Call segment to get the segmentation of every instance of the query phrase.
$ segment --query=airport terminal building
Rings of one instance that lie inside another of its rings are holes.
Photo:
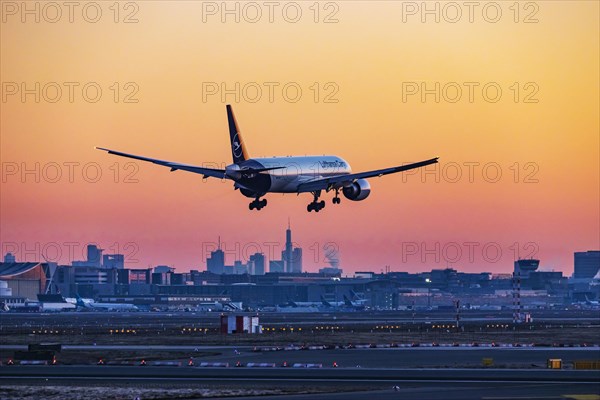
[[[4,282],[0,286],[3,290],[0,294],[3,297],[14,297],[23,298],[31,300],[36,300],[38,294],[44,292],[48,283],[49,268],[48,264],[32,262],[9,262],[11,263],[2,262],[0,265],[0,282]]]

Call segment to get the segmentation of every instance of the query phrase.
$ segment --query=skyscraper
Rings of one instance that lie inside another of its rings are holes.
[[[291,272],[296,273],[301,273],[302,271],[302,249],[300,248],[294,248],[292,254],[291,268]]]
[[[288,218],[288,227],[286,231],[286,241],[284,250],[282,252],[282,259],[284,267],[284,272],[289,273],[302,273],[302,249],[293,247],[292,239],[292,235],[290,223]]]
[[[216,274],[224,274],[225,259],[225,255],[220,246],[220,240],[219,238],[218,250],[212,251],[210,257],[206,260],[207,266],[207,271]]]
[[[591,279],[597,274],[600,269],[600,251],[589,251],[585,252],[574,252],[574,278]]]
[[[247,264],[243,264],[241,260],[236,260],[235,262],[234,260],[233,270],[233,274],[245,274],[249,273]]]
[[[292,260],[293,254],[292,236],[290,222],[288,218],[288,227],[286,231],[286,237],[285,250],[283,251],[282,258],[284,261],[284,272],[288,273],[292,272]]]
[[[249,257],[249,261],[248,265],[249,273],[253,275],[264,275],[265,271],[265,256],[261,253],[255,253]]]
[[[98,248],[96,245],[90,244],[87,247],[87,262],[96,267],[101,267],[103,249]]]

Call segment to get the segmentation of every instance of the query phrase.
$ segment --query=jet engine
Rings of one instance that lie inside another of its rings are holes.
[[[349,186],[343,188],[343,193],[346,198],[353,201],[360,201],[365,199],[369,196],[370,192],[370,185],[366,179],[358,179]]]
[[[245,196],[251,198],[253,198],[257,197],[257,193],[253,191],[244,188],[240,188],[240,192]]]

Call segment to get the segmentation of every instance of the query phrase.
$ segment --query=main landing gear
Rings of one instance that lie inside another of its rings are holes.
[[[335,196],[336,197],[332,198],[332,203],[335,204],[340,204],[341,202],[341,200],[339,196],[339,189],[335,189]]]
[[[325,207],[325,200],[317,201],[321,193],[320,189],[319,191],[312,192],[314,198],[313,202],[309,203],[307,207],[307,211],[309,212],[313,211],[318,212]]]
[[[267,205],[267,200],[265,199],[259,200],[261,199],[257,197],[256,199],[249,204],[249,208],[250,210],[257,209],[255,210],[260,210]]]

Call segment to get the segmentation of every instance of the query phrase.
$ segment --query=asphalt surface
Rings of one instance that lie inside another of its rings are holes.
[[[107,361],[111,361],[111,351],[136,351],[144,357],[149,357],[155,352],[161,352],[165,360],[177,360],[168,358],[168,352],[188,352],[195,362],[211,362],[228,363],[232,367],[239,362],[244,366],[248,363],[273,363],[280,367],[285,361],[289,364],[298,363],[318,363],[325,367],[332,367],[335,362],[339,368],[480,368],[484,358],[492,359],[493,366],[504,368],[514,368],[537,369],[546,367],[548,359],[561,359],[565,367],[569,368],[573,361],[590,360],[600,360],[600,347],[554,348],[546,348],[456,347],[424,347],[378,348],[317,350],[283,350],[287,347],[279,347],[279,351],[272,347],[260,347],[244,346],[179,346],[159,345],[151,346],[129,345],[65,345],[63,349],[64,354],[92,350],[100,353]],[[0,345],[0,357],[4,361],[15,350],[27,350],[27,345]],[[195,358],[196,352],[213,351],[216,355],[204,355]],[[57,356],[60,363],[61,352]],[[188,360],[179,360],[185,364]]]
[[[106,358],[110,363],[111,352],[126,351],[147,354],[162,352],[162,359],[168,360],[168,352],[189,353],[197,365],[201,362],[229,363],[229,368],[188,367],[184,359],[181,367],[139,366],[133,359],[132,366],[103,365],[13,366],[0,366],[0,385],[55,385],[59,386],[130,385],[141,388],[150,385],[160,385],[164,387],[200,385],[210,387],[238,387],[323,388],[337,393],[273,396],[269,399],[381,399],[438,400],[472,399],[493,400],[530,399],[553,399],[600,400],[600,371],[577,371],[570,369],[574,360],[600,360],[600,347],[417,347],[304,350],[284,350],[286,346],[273,347],[262,345],[255,352],[253,346],[161,345],[133,345],[64,345],[62,354],[90,351],[106,352]],[[0,337],[22,329],[27,333],[34,327],[51,329],[58,326],[77,332],[100,327],[145,327],[218,326],[218,314],[192,313],[95,313],[32,314],[3,314],[0,323]],[[351,326],[409,322],[413,320],[411,312],[372,312],[362,313],[261,314],[261,324],[273,326],[328,325]],[[562,321],[588,321],[597,330],[598,314],[586,312],[544,311],[536,314],[537,321],[544,320],[554,326]],[[463,320],[497,323],[511,318],[510,313],[495,312],[469,312]],[[450,312],[418,312],[413,319],[418,323],[453,320],[454,314]],[[4,361],[13,350],[26,349],[24,345],[0,346],[0,358]],[[548,370],[545,365],[550,358],[563,359],[564,370]],[[288,364],[322,364],[323,368],[282,368],[284,360]],[[274,363],[276,368],[246,367],[246,363]],[[493,368],[482,368],[482,358],[492,358]],[[216,354],[193,357],[207,350]],[[233,367],[239,361],[244,367]],[[195,341],[191,336],[186,344]],[[331,368],[335,361],[339,368]]]
[[[472,383],[460,382],[453,384],[445,382],[443,383],[427,382],[427,384],[404,382],[397,385],[398,389],[371,390],[364,392],[336,393],[318,394],[319,399],[343,400],[350,399],[367,399],[381,400],[385,399],[418,400],[520,400],[526,399],[531,400],[539,399],[548,400],[589,400],[600,399],[600,389],[597,384],[532,383],[517,383],[513,382],[493,383]],[[305,400],[317,398],[316,395],[299,395],[269,396],[269,400]],[[249,400],[253,397],[239,397],[239,399]]]
[[[537,368],[545,368],[548,359],[562,359],[564,364],[580,360],[600,360],[600,348],[570,348],[566,349],[542,348],[446,348],[437,347],[429,348],[344,349],[307,351],[300,350],[286,351],[251,352],[246,349],[233,349],[218,356],[203,357],[201,361],[227,362],[233,365],[237,362],[272,363],[280,364],[284,362],[291,363],[321,363],[325,367],[331,367],[335,361],[340,368],[350,368],[359,366],[365,368],[422,368],[431,367],[442,368],[481,367],[483,358],[491,358],[494,364],[502,367]]]
[[[118,366],[108,365],[100,366],[6,366],[0,367],[0,378],[5,379],[38,377],[39,378],[66,377],[71,380],[79,378],[86,379],[119,379],[126,378],[149,379],[159,378],[166,379],[228,379],[299,380],[316,382],[333,381],[362,382],[411,380],[434,381],[473,381],[488,382],[492,381],[581,382],[600,382],[600,375],[597,370],[561,370],[539,369],[533,370],[511,369],[427,369],[351,368],[216,368],[190,367]]]
[[[317,399],[366,399],[447,400],[471,399],[490,400],[514,400],[533,399],[556,400],[560,399],[593,400],[600,398],[600,388],[598,383],[570,382],[535,382],[519,381],[493,382],[416,380],[376,381],[323,380],[315,382],[310,380],[230,379],[220,383],[211,378],[205,379],[197,378],[192,380],[175,378],[168,379],[154,378],[126,378],[106,380],[59,378],[25,378],[18,380],[8,380],[0,377],[0,388],[4,385],[51,386],[70,386],[79,388],[94,387],[109,385],[123,387],[146,389],[150,388],[173,389],[182,388],[189,389],[200,388],[204,389],[225,387],[229,389],[272,389],[283,388],[293,391],[320,390],[324,393],[297,395],[288,394],[271,396],[267,398],[276,400],[289,399],[296,400]],[[249,400],[257,397],[237,397]]]
[[[89,366],[85,367],[53,366],[14,366],[0,368],[0,385],[96,386],[109,384],[114,386],[122,383],[131,387],[145,388],[148,384],[165,388],[198,386],[235,388],[240,387],[247,389],[264,387],[300,390],[320,388],[332,393],[299,395],[269,396],[269,399],[381,399],[438,400],[477,399],[485,400],[560,399],[591,400],[600,398],[600,377],[597,371],[547,370],[525,371],[521,370],[409,369],[301,369],[282,368],[274,369],[203,368],[138,367]]]

